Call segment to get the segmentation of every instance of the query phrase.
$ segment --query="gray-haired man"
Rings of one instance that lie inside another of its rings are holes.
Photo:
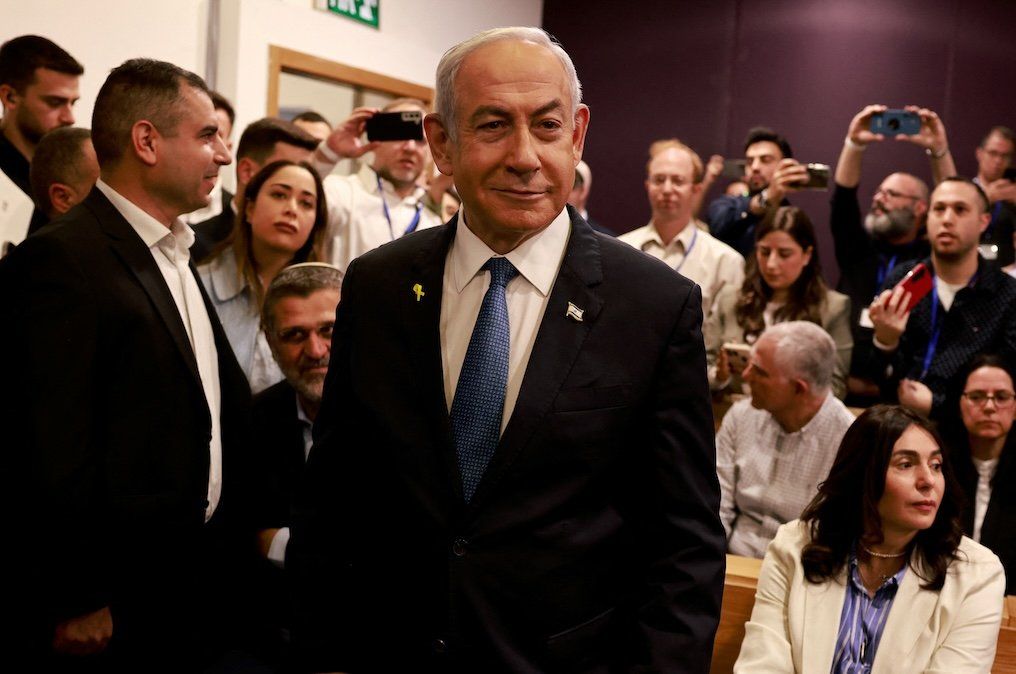
[[[827,476],[841,439],[855,417],[831,392],[832,374],[836,357],[836,347],[831,337],[818,325],[803,320],[776,324],[766,330],[755,344],[743,377],[751,389],[752,399],[738,402],[725,415],[717,437],[717,471],[721,487],[721,518],[727,533],[729,554],[761,558],[780,524],[797,518],[817,491],[817,484]]]

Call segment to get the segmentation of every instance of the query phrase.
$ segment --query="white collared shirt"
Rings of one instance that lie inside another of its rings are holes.
[[[992,489],[991,481],[995,474],[999,462],[998,458],[984,460],[971,457],[978,475],[978,480],[975,495],[975,505],[974,525],[972,537],[975,541],[980,542],[983,523],[990,501]]]
[[[398,197],[389,181],[381,180],[383,191],[378,190],[378,175],[370,166],[364,165],[357,174],[346,176],[322,174],[326,176],[323,182],[328,209],[328,221],[325,243],[324,259],[344,272],[351,261],[360,255],[402,236],[419,210],[420,218],[416,229],[422,229],[442,224],[441,217],[422,204],[426,191],[419,187],[406,198]],[[385,216],[385,205],[392,222]]]
[[[188,336],[198,368],[201,384],[210,413],[211,423],[210,457],[205,522],[209,520],[217,507],[222,486],[221,403],[217,352],[211,322],[200,293],[199,282],[189,268],[189,249],[195,240],[193,230],[179,219],[175,220],[169,230],[161,223],[99,179],[96,186],[128,222],[148,248],[170,291]]]
[[[509,318],[510,338],[508,380],[501,427],[503,433],[514,408],[532,349],[556,278],[563,260],[570,232],[570,220],[565,209],[544,230],[528,239],[504,256],[515,266],[519,273],[506,287],[506,300]],[[446,403],[450,413],[459,376],[475,323],[490,281],[490,273],[480,270],[488,259],[497,255],[465,225],[466,214],[460,209],[456,235],[447,255],[444,273],[440,322],[441,347]]]
[[[723,287],[729,285],[739,288],[744,281],[744,259],[736,250],[714,237],[691,220],[668,244],[664,244],[653,222],[618,237],[618,239],[664,262],[672,268],[679,269],[680,273],[701,286],[703,298],[702,304],[704,316],[708,316],[713,302]]]

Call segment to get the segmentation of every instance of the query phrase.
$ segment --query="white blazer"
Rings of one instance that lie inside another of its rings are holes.
[[[1005,581],[1003,568],[995,553],[964,536],[958,550],[958,559],[950,565],[943,588],[938,592],[921,589],[922,579],[911,569],[905,574],[891,608],[873,665],[872,674],[936,673],[949,674],[991,672],[1003,609]],[[804,580],[800,551],[810,539],[807,527],[797,519],[782,526],[769,546],[761,570],[753,609],[734,673],[793,672],[804,674],[824,674],[831,671],[839,622],[846,593],[846,569],[836,579],[815,585]]]

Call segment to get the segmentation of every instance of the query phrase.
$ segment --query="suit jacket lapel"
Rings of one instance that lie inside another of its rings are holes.
[[[554,285],[528,362],[514,410],[496,451],[477,489],[471,504],[481,505],[485,496],[520,454],[537,427],[549,411],[602,308],[602,301],[594,288],[603,278],[597,235],[570,206],[571,230],[562,266]],[[569,302],[584,311],[579,322],[568,316]]]
[[[931,616],[938,602],[939,594],[919,587],[923,581],[913,568],[908,568],[899,587],[887,620],[872,669],[872,673],[897,671],[907,659],[918,639],[930,623]]]
[[[142,286],[177,346],[188,368],[196,381],[200,382],[196,360],[178,309],[163,276],[153,258],[150,250],[144,244],[129,223],[98,189],[93,189],[84,203],[96,217],[101,228],[110,239],[113,250]]]
[[[831,670],[840,618],[846,593],[846,571],[842,571],[834,581],[817,584],[805,582],[805,603],[803,621],[804,633],[802,640],[802,663],[804,672],[827,672]]]
[[[414,370],[413,378],[420,388],[419,399],[422,415],[434,421],[434,432],[439,444],[448,483],[458,501],[462,499],[461,482],[449,415],[445,400],[440,327],[445,261],[456,231],[457,216],[453,216],[440,235],[433,238],[417,253],[404,289],[396,289],[402,294],[400,303]],[[418,283],[422,294],[418,296],[415,290]]]

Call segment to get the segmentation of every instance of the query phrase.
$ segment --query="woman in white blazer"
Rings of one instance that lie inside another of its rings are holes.
[[[882,405],[866,410],[846,432],[829,476],[800,519],[783,525],[768,548],[761,572],[753,611],[734,672],[870,672],[874,674],[933,672],[948,674],[991,671],[1001,618],[1005,580],[1001,563],[991,551],[961,534],[958,493],[947,453],[927,420],[901,407]]]

